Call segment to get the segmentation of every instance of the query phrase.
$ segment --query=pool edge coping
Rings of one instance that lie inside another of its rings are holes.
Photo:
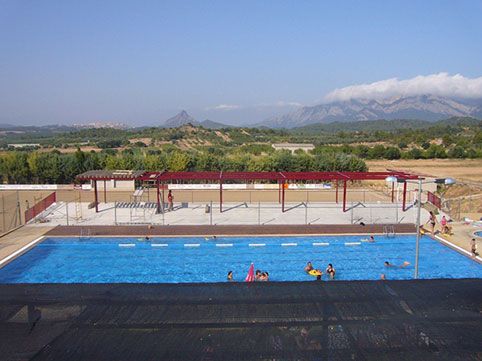
[[[7,265],[33,248],[39,243],[43,241],[46,237],[45,235],[42,235],[20,248],[16,250],[7,256],[0,260],[0,269],[4,268]]]

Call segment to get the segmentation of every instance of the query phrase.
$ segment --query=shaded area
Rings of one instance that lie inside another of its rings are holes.
[[[380,234],[385,232],[387,225],[381,224],[370,224],[365,226],[357,224],[350,225],[212,225],[180,225],[158,226],[69,226],[58,226],[45,234],[47,236],[76,236],[87,235],[95,236],[117,236],[121,235],[130,236],[141,236],[145,235],[158,236],[209,235],[298,235],[310,234],[312,235],[335,234],[369,234],[376,233]],[[396,224],[391,226],[395,233],[415,233],[415,226],[412,224]]]
[[[0,344],[4,357],[38,360],[151,360],[155,359],[184,360],[335,360],[340,359],[363,360],[477,360],[482,356],[482,279],[465,279],[460,280],[379,281],[373,282],[309,282],[189,284],[116,284],[0,285]]]

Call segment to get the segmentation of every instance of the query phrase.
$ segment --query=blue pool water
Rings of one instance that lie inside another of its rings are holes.
[[[232,270],[236,281],[244,280],[251,262],[260,270],[269,272],[271,281],[309,281],[315,279],[302,271],[306,263],[311,260],[316,268],[325,269],[328,263],[332,263],[336,269],[336,280],[377,280],[383,272],[387,279],[412,279],[415,245],[415,235],[388,237],[377,236],[375,243],[360,242],[363,236],[283,237],[257,237],[204,239],[200,238],[155,238],[145,242],[135,238],[93,238],[86,240],[75,238],[54,238],[46,239],[28,252],[0,269],[0,283],[96,283],[145,282],[149,283],[164,282],[170,283],[187,282],[225,282],[228,270]],[[419,278],[482,278],[482,266],[470,259],[426,237],[421,237]],[[383,263],[387,260],[396,266],[408,260],[411,264],[408,268],[386,268]]]

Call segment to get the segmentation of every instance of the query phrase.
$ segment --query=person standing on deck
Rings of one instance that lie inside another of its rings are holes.
[[[435,214],[433,213],[435,212],[430,211],[429,214],[430,214],[429,219],[426,223],[427,225],[429,222],[432,228],[431,231],[432,235],[436,234],[435,233],[435,226],[437,222],[437,219]]]
[[[471,249],[471,253],[473,257],[474,257],[478,256],[477,249],[477,243],[475,238],[472,238],[470,243]]]
[[[172,190],[169,190],[168,193],[168,211],[172,211],[173,209],[173,202],[174,198],[172,192]]]

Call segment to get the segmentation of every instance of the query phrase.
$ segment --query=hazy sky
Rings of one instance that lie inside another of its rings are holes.
[[[73,123],[99,120],[124,122],[130,124],[158,124],[183,108],[199,120],[207,118],[228,123],[260,121],[273,114],[287,112],[300,104],[311,105],[321,101],[334,89],[397,78],[401,80],[445,72],[451,77],[459,74],[468,79],[481,78],[482,71],[482,1],[385,1],[203,1],[97,1],[0,0],[0,123],[31,124]]]

